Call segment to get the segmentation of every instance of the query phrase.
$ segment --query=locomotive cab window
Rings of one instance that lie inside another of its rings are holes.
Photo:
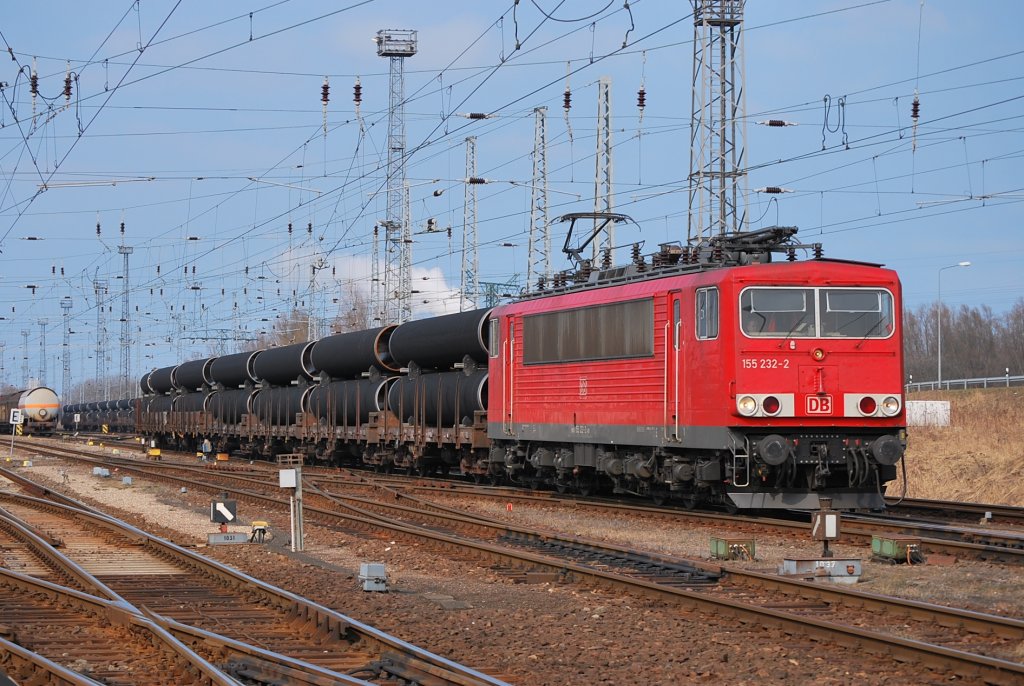
[[[889,291],[876,288],[806,288],[754,287],[745,289],[740,296],[740,323],[742,332],[749,337],[784,338],[886,338],[892,335],[894,326],[893,297]]]
[[[742,292],[740,300],[742,332],[748,336],[755,337],[810,337],[815,335],[815,301],[813,289],[787,288],[749,288]]]
[[[821,317],[821,333],[822,337],[883,338],[888,337],[893,330],[892,296],[887,291],[875,289],[821,289],[819,295],[819,305]]]
[[[699,340],[717,339],[719,331],[719,292],[717,288],[704,288],[696,290],[696,335]]]

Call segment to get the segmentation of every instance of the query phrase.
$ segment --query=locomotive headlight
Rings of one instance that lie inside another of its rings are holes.
[[[757,411],[757,402],[752,396],[744,396],[737,400],[737,407],[740,413],[745,416],[751,416]]]
[[[778,398],[774,396],[766,396],[762,402],[762,408],[765,414],[771,416],[777,415],[781,409],[781,404]]]
[[[899,399],[893,396],[888,396],[881,403],[882,412],[887,416],[895,416],[899,411],[900,407],[900,403]]]

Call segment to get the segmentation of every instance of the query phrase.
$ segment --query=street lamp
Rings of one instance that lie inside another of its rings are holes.
[[[942,267],[938,271],[938,292],[937,315],[937,337],[938,341],[937,350],[938,355],[937,368],[937,377],[939,390],[942,386],[942,311],[941,288],[941,278],[943,270],[960,267],[967,267],[971,266],[971,261],[962,261],[958,263]]]

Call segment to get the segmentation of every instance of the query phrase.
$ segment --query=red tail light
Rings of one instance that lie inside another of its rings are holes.
[[[774,396],[766,396],[762,402],[762,408],[766,415],[775,415],[780,411],[781,407],[779,399]]]
[[[861,413],[867,416],[874,415],[877,409],[877,404],[874,398],[867,396],[861,399],[859,403],[859,409]]]

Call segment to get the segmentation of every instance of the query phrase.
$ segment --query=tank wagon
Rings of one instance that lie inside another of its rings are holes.
[[[190,362],[145,375],[135,414],[138,430],[164,446],[193,450],[207,436],[218,449],[265,457],[300,451],[313,461],[446,473],[456,466],[466,475],[568,491],[629,493],[692,506],[708,504],[744,509],[817,507],[819,497],[830,497],[839,508],[884,508],[883,492],[895,475],[905,447],[900,283],[894,272],[874,264],[824,259],[819,245],[798,246],[794,228],[776,227],[713,239],[698,248],[666,244],[649,259],[635,246],[631,265],[596,270],[588,261],[512,304],[326,337],[317,341]],[[797,247],[813,250],[813,259],[795,260]]]
[[[12,408],[20,410],[23,420],[22,429],[23,435],[44,435],[51,434],[55,431],[59,417],[60,404],[57,394],[51,389],[47,387],[36,387],[16,391],[0,396],[0,432],[10,433],[11,429],[9,422]]]

